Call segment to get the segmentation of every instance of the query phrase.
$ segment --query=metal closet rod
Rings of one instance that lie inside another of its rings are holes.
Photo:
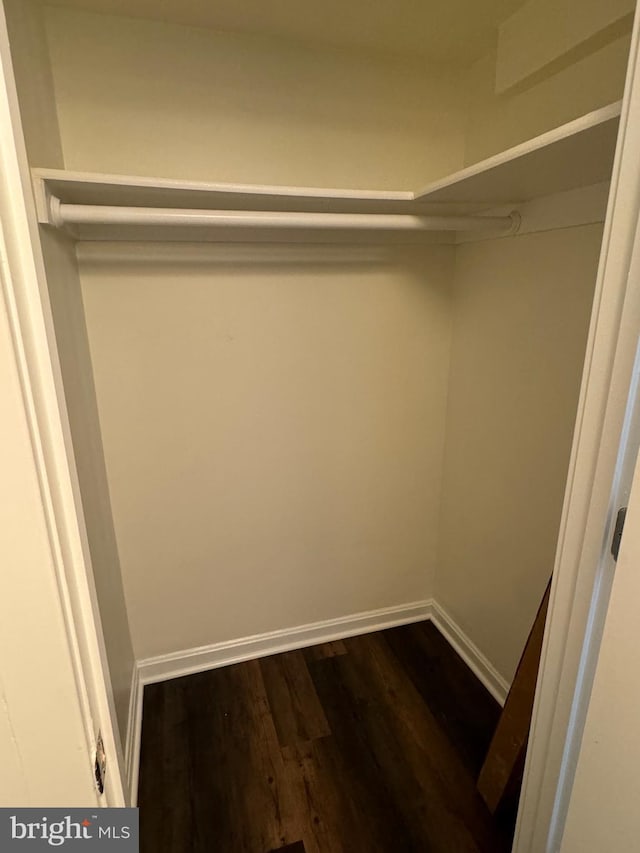
[[[71,204],[64,203],[51,195],[50,204],[51,223],[57,227],[74,224],[137,226],[177,226],[251,228],[294,228],[420,231],[494,231],[515,232],[519,224],[519,216],[516,211],[507,216],[439,216],[412,214],[352,213],[183,209]]]

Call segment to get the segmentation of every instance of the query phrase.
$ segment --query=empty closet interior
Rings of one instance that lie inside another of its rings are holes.
[[[504,699],[553,568],[624,85],[633,3],[532,0],[475,2],[279,4],[277,12],[260,3],[5,0],[6,12],[78,482],[120,733],[131,751],[132,679],[155,680],[233,659],[431,616],[498,699]]]

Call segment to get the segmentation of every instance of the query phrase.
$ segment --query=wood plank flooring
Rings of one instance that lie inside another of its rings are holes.
[[[425,622],[252,661],[145,687],[139,796],[142,853],[419,853],[508,853],[511,833],[492,818],[476,790],[476,779],[499,715],[499,707],[431,623]]]

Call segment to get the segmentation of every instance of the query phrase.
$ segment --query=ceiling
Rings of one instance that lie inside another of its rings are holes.
[[[192,0],[191,0],[45,0],[47,5],[72,7],[104,13],[211,28],[226,31],[282,37],[317,46],[392,52],[436,62],[467,64],[480,57],[494,45],[497,25],[523,4],[525,0]]]

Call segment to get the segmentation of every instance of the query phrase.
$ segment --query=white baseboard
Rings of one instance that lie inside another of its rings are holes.
[[[140,679],[139,664],[135,662],[133,669],[130,695],[128,723],[125,745],[125,771],[131,806],[137,806],[138,785],[141,739],[143,696],[143,685]]]
[[[132,805],[137,804],[137,794],[141,738],[143,689],[145,685],[287,651],[430,619],[500,705],[504,704],[510,686],[485,656],[439,604],[432,599],[403,605],[371,611],[252,636],[139,660],[135,668],[132,683],[128,728],[125,751],[126,771]]]
[[[445,610],[437,602],[432,601],[430,618],[432,622],[500,705],[504,706],[510,685]]]
[[[252,636],[140,660],[137,665],[142,685],[186,675],[261,657],[401,625],[429,619],[431,615],[432,600],[426,600],[409,604],[381,609]]]

